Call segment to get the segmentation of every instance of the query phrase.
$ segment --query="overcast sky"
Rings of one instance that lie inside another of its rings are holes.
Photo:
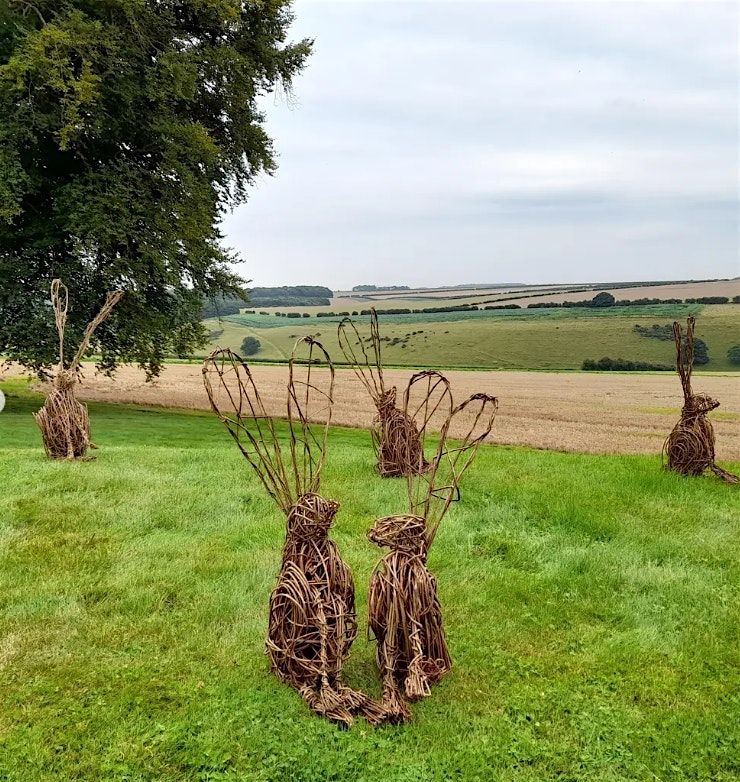
[[[416,2],[296,0],[293,37],[315,37],[315,49],[304,72],[296,79],[292,101],[279,98],[267,102],[268,126],[280,159],[276,176],[261,178],[249,201],[225,220],[226,242],[246,259],[238,270],[256,285],[308,283],[344,288],[363,283],[423,285],[508,282],[572,282],[726,277],[740,274],[738,214],[738,4],[713,2]]]

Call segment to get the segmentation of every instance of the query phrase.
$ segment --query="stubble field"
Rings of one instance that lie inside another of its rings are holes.
[[[673,373],[605,374],[461,371],[445,372],[451,382],[455,399],[459,401],[474,392],[483,391],[496,395],[501,403],[491,440],[498,443],[583,453],[653,454],[660,452],[664,440],[677,420],[682,402],[680,383]],[[208,401],[204,390],[200,364],[169,364],[157,381],[146,384],[143,372],[133,367],[122,367],[113,380],[96,374],[90,365],[78,394],[82,399],[208,410]],[[706,374],[695,376],[695,390],[708,393],[721,401],[721,408],[710,415],[717,435],[717,459],[740,459],[740,384],[734,375]],[[337,375],[333,421],[341,426],[368,427],[374,414],[373,403],[350,369],[338,369]],[[287,366],[253,365],[253,373],[270,413],[283,415],[285,410]],[[403,389],[413,372],[394,368],[385,372],[387,384]]]

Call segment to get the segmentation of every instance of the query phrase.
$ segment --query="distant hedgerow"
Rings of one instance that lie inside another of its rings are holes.
[[[615,359],[607,357],[604,357],[596,361],[591,359],[584,360],[581,369],[587,371],[673,371],[674,367],[670,365],[654,364],[646,362],[638,362],[627,360],[620,358]]]

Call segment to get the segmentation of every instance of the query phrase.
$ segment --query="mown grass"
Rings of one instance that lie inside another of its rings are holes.
[[[648,326],[686,319],[689,314],[697,314],[697,334],[708,343],[710,363],[699,368],[714,371],[738,370],[727,359],[727,350],[740,341],[740,305],[688,305],[683,304],[610,308],[602,311],[581,309],[546,309],[381,316],[381,334],[391,340],[383,343],[383,358],[388,365],[552,370],[579,369],[586,358],[598,359],[604,356],[669,365],[675,362],[673,342],[646,338],[634,332],[634,325]],[[334,359],[341,356],[337,342],[337,318],[282,319],[271,316],[232,315],[222,321],[206,321],[210,330],[224,330],[210,344],[238,350],[245,335],[255,335],[263,345],[257,359],[279,360],[287,358],[297,337],[318,333]]]
[[[43,780],[202,780],[322,781],[539,780],[735,780],[738,773],[738,491],[711,478],[687,480],[662,472],[658,457],[599,457],[484,446],[465,482],[462,501],[446,517],[429,560],[438,580],[455,670],[415,711],[412,724],[374,730],[361,722],[346,732],[310,715],[298,697],[269,674],[263,651],[268,594],[276,574],[282,537],[281,520],[218,423],[210,415],[91,404],[94,440],[102,447],[92,462],[47,462],[30,414],[40,401],[14,382],[0,425],[0,778],[20,782]],[[354,571],[363,629],[368,578],[379,553],[364,537],[374,516],[404,510],[402,485],[375,477],[367,432],[334,429],[323,491],[343,503],[334,535]],[[378,693],[372,646],[362,634],[355,644],[346,677],[354,685]]]

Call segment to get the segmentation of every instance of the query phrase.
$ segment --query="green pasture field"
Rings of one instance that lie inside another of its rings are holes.
[[[11,782],[86,781],[436,782],[444,780],[530,782],[737,780],[739,772],[738,491],[713,477],[686,479],[664,472],[657,456],[588,456],[485,445],[464,481],[462,499],[445,517],[428,565],[437,576],[454,668],[427,700],[414,705],[411,724],[374,729],[361,721],[346,731],[310,714],[298,696],[269,673],[264,648],[268,596],[279,566],[283,521],[221,425],[210,414],[91,403],[93,438],[100,447],[93,460],[74,463],[46,460],[31,414],[41,400],[17,380],[2,386],[9,396],[0,426],[0,779]],[[373,646],[365,634],[367,583],[380,553],[364,536],[374,517],[405,510],[403,483],[376,477],[368,432],[336,428],[331,433],[323,493],[343,504],[333,534],[355,574],[361,630],[345,673],[349,684],[379,694]]]
[[[528,369],[551,370],[580,369],[585,358],[598,359],[604,356],[669,365],[675,362],[673,342],[644,338],[632,330],[635,324],[650,326],[684,319],[690,314],[697,315],[697,335],[708,343],[710,363],[697,369],[720,371],[739,369],[727,360],[727,350],[740,342],[740,305],[704,305],[678,304],[606,308],[602,310],[553,308],[380,316],[381,335],[398,340],[395,344],[383,343],[384,361],[389,365],[424,367],[473,367],[497,369]],[[341,360],[336,334],[339,318],[309,318],[293,319],[243,314],[205,322],[211,331],[224,331],[212,339],[210,347],[229,347],[238,351],[245,336],[254,335],[261,341],[262,349],[255,359],[286,360],[298,336],[317,334],[335,361]],[[368,329],[368,317],[357,316],[356,320]]]

